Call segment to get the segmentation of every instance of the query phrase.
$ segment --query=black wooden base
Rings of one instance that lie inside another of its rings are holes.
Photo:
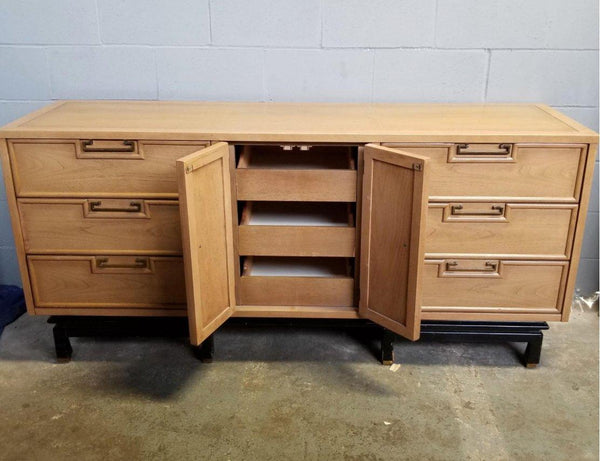
[[[54,324],[53,333],[57,359],[58,363],[65,363],[71,360],[73,350],[70,343],[69,337],[111,336],[126,337],[152,336],[169,337],[188,337],[188,324],[185,318],[94,317],[82,316],[51,316],[47,322]],[[441,321],[422,321],[420,341],[461,342],[526,342],[527,346],[522,360],[527,368],[533,368],[539,364],[543,339],[542,331],[549,328],[546,322],[463,322]],[[368,321],[355,320],[305,319],[252,319],[234,318],[227,322],[247,325],[333,327],[361,327],[378,328],[381,333],[381,350],[380,360],[386,366],[394,363],[394,346],[395,334]],[[192,346],[192,351],[195,357],[204,362],[212,362],[214,353],[214,342],[212,335],[199,346]]]
[[[68,363],[71,359],[73,350],[69,338],[74,337],[173,337],[182,338],[190,336],[187,319],[175,317],[106,317],[84,316],[52,316],[48,319],[48,323],[55,324],[53,331],[57,360],[60,363]],[[214,351],[214,345],[212,335],[199,346],[192,346],[193,355],[204,362],[212,362]]]
[[[540,360],[543,338],[542,330],[549,330],[547,322],[478,322],[474,321],[468,322],[444,321],[422,321],[421,326],[421,341],[457,342],[523,342],[527,343],[523,359],[524,365],[528,368],[534,368],[539,364]]]

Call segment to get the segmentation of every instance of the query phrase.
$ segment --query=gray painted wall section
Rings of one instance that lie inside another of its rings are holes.
[[[598,2],[594,0],[544,0],[488,2],[477,0],[377,0],[369,2],[354,0],[171,0],[167,2],[149,2],[141,0],[0,0],[0,125],[58,99],[187,99],[264,101],[547,102],[592,129],[598,130]],[[598,290],[598,167],[597,163],[577,286],[585,293]],[[4,189],[0,186],[0,284],[20,284]]]

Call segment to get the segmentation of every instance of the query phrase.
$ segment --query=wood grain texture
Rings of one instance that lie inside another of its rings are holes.
[[[512,322],[544,322],[561,321],[561,315],[557,313],[526,311],[528,312],[504,312],[482,311],[457,311],[439,310],[431,309],[423,305],[421,316],[422,320],[468,321]]]
[[[426,234],[426,256],[433,258],[444,256],[484,254],[488,257],[550,259],[570,259],[571,247],[578,205],[541,204],[517,204],[503,203],[499,205],[503,211],[502,215],[481,216],[475,213],[491,213],[489,203],[471,203],[463,207],[472,215],[452,216],[452,207],[458,204],[441,203],[429,204]]]
[[[238,200],[261,201],[308,201],[331,202],[356,202],[356,190],[357,172],[352,170],[288,170],[254,169],[236,169],[237,194]]]
[[[426,159],[417,155],[405,153],[399,150],[368,144],[364,151],[364,174],[362,194],[360,293],[359,314],[395,332],[412,340],[418,339],[420,328],[420,275],[423,262],[424,234],[424,222],[426,211]]]
[[[531,104],[359,104],[337,103],[251,103],[144,101],[68,101],[8,125],[0,133],[4,137],[85,137],[115,139],[130,136],[146,139],[205,139],[210,140],[280,142],[392,142],[396,141],[505,142],[567,142],[577,139],[581,142],[597,142],[596,133],[580,125],[567,122],[564,118],[557,117],[548,106]]]
[[[178,308],[125,308],[96,308],[92,307],[84,308],[37,308],[37,315],[62,315],[85,316],[115,316],[138,317],[187,317],[187,309],[184,304]]]
[[[185,303],[185,289],[183,275],[183,265],[181,257],[152,257],[146,258],[149,262],[147,267],[136,268],[106,269],[98,268],[98,256],[34,256],[27,257],[31,276],[31,280],[36,308],[109,308],[117,310],[124,308],[141,308],[180,309]],[[135,257],[121,257],[118,264],[134,265]]]
[[[207,148],[187,156],[177,161],[183,241],[188,310],[190,323],[190,339],[193,344],[198,345],[211,334],[229,317],[235,308],[234,259],[233,241],[229,146],[225,143],[217,143]]]
[[[271,318],[325,318],[348,319],[359,319],[357,307],[335,306],[254,306],[242,305],[237,307],[232,317],[248,317]]]
[[[181,232],[179,222],[178,201],[165,200],[104,199],[97,201],[93,199],[19,199],[18,204],[23,230],[25,249],[28,253],[41,254],[168,254],[181,254]],[[131,203],[138,204],[141,208],[141,212],[90,212],[90,202],[101,202],[101,207],[113,207],[117,209],[131,209]]]
[[[239,255],[276,256],[319,256],[342,257],[354,257],[355,249],[356,231],[354,227],[285,226],[266,226],[240,225],[239,230]]]
[[[581,183],[581,197],[572,248],[570,269],[567,277],[564,301],[562,312],[562,321],[568,321],[570,314],[574,294],[578,268],[580,259],[588,207],[592,190],[593,175],[595,159],[597,154],[598,144],[591,144],[588,149],[587,156],[585,163],[585,171]],[[598,190],[593,192],[597,194]]]
[[[27,310],[29,314],[35,315],[35,305],[30,280],[30,276],[25,254],[24,241],[22,231],[22,224],[20,220],[17,203],[12,171],[12,166],[10,161],[8,145],[5,139],[0,139],[0,160],[1,162],[8,207],[19,267],[20,276]]]
[[[352,307],[354,298],[354,279],[350,277],[314,277],[242,276],[240,280],[240,305],[309,306],[331,306]]]
[[[450,277],[440,276],[440,266],[444,266],[448,260],[426,260],[423,276],[423,310],[428,311],[477,313],[486,312],[509,314],[531,313],[560,315],[564,293],[564,283],[568,270],[569,262],[547,261],[500,261],[499,276],[493,278],[483,271],[479,276],[472,273]],[[511,319],[519,319],[518,314]]]
[[[238,250],[238,227],[239,223],[238,210],[236,178],[235,172],[236,168],[236,147],[233,145],[229,145],[229,173],[230,171],[231,214],[233,239],[234,279],[233,281],[235,290],[234,306],[239,304],[239,279],[241,274],[240,261]]]
[[[204,142],[186,143],[154,142],[138,142],[141,156],[129,159],[125,153],[123,158],[86,158],[80,155],[80,142],[76,140],[13,140],[8,143],[15,177],[15,188],[19,197],[151,197],[177,198],[177,186],[175,168],[175,159],[207,146]]]
[[[598,135],[546,105],[366,104],[215,103],[136,101],[72,101],[55,103],[7,125],[0,135],[11,139],[0,145],[8,202],[29,312],[44,315],[182,315],[184,304],[134,304],[127,308],[120,304],[46,307],[34,305],[26,253],[63,253],[66,258],[110,256],[113,261],[134,261],[137,255],[177,254],[175,207],[161,204],[177,197],[175,158],[196,152],[212,140],[246,143],[237,171],[233,145],[229,145],[229,166],[222,164],[222,174],[211,175],[192,191],[203,198],[225,183],[227,171],[236,171],[230,180],[230,196],[223,194],[224,223],[195,234],[200,239],[208,235],[213,244],[226,235],[229,262],[226,271],[232,276],[226,290],[217,281],[194,295],[224,298],[227,291],[229,309],[197,312],[197,326],[204,321],[204,333],[191,332],[195,343],[234,311],[242,296],[233,294],[232,284],[240,288],[238,249],[244,254],[241,230],[238,241],[236,200],[300,200],[356,202],[357,219],[361,218],[362,144],[369,142],[394,143],[409,151],[430,155],[432,209],[461,202],[468,213],[483,204],[502,203],[506,210],[502,217],[442,220],[430,241],[439,246],[427,255],[438,260],[460,259],[459,269],[483,258],[501,262],[498,277],[456,276],[438,278],[447,281],[504,283],[521,262],[524,275],[509,279],[510,300],[523,294],[527,287],[549,286],[558,269],[550,260],[563,261],[561,276],[550,291],[558,289],[561,306],[493,305],[423,306],[423,319],[494,320],[567,320],[579,261]],[[333,236],[343,230],[265,228],[250,238],[252,252],[269,254],[350,256],[353,244],[356,266],[353,283],[359,285],[365,277],[360,265],[361,237]],[[348,318],[357,315],[358,292],[345,306],[297,305],[285,303],[285,289],[277,288],[273,293],[281,299],[244,307],[239,315]],[[123,205],[134,199],[143,202],[143,210],[122,227],[120,212],[80,217],[53,212],[57,203],[81,203],[85,200],[102,200],[105,205]],[[281,149],[280,145],[314,145],[308,152],[294,146],[288,157],[275,156],[276,169],[256,156]],[[90,277],[140,277],[139,268],[92,270]],[[91,139],[107,152],[82,153],[81,141]],[[388,202],[387,220],[402,212],[397,200]],[[237,175],[251,194],[238,197]],[[209,167],[202,158],[190,160],[191,169]],[[133,140],[133,152],[118,152],[125,140]],[[304,295],[316,304],[324,302],[318,291]],[[377,191],[388,200],[396,184]],[[220,208],[205,213],[213,224]],[[501,301],[501,292],[492,285],[489,291]],[[319,278],[327,293],[327,283],[339,279]],[[74,280],[81,286],[85,277],[76,274]],[[75,266],[71,258],[60,267]],[[457,144],[468,144],[459,154]],[[358,145],[358,164],[353,160]],[[362,234],[359,220],[355,230]]]
[[[430,200],[450,201],[455,200],[470,200],[474,201],[491,200],[563,202],[575,203],[579,200],[580,184],[584,166],[586,145],[513,145],[513,162],[495,161],[449,162],[449,158],[453,158],[457,145],[448,143],[435,145],[411,144],[390,144],[390,146],[428,157],[430,161],[431,178]]]

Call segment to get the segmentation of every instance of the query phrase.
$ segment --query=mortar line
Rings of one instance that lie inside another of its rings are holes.
[[[484,102],[487,102],[488,97],[488,93],[490,74],[492,55],[492,53],[490,49],[486,49],[487,57],[487,63],[485,75],[484,90]]]
[[[100,43],[100,45],[103,45],[102,33],[101,32],[100,19],[99,6],[98,1],[100,0],[95,0],[94,4],[95,4],[96,19],[97,23],[97,27],[98,39]]]
[[[212,47],[213,43],[212,22],[212,15],[211,0],[208,0],[208,4],[209,28],[209,43]]]
[[[227,45],[199,44],[163,45],[147,43],[103,43],[0,43],[0,48],[17,48],[40,47],[48,48],[63,47],[67,48],[70,47],[76,48],[81,47],[127,47],[186,48],[211,47],[234,48],[263,49],[265,45]],[[412,50],[435,51],[462,51],[469,52],[490,50],[493,51],[506,51],[517,52],[533,51],[542,53],[545,52],[598,52],[599,50],[595,48],[574,48],[570,49],[564,48],[517,48],[495,47],[478,48],[474,47],[451,47],[429,46],[372,46],[373,49],[394,50]],[[314,46],[279,45],[270,47],[268,49],[318,50],[321,49],[357,50],[355,49],[364,50],[366,46],[322,46],[318,43]]]

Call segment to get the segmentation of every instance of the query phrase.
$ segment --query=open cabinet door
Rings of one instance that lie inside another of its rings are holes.
[[[364,148],[364,170],[362,188],[362,201],[359,314],[408,339],[415,340],[420,337],[420,282],[423,263],[424,234],[427,200],[426,188],[427,158],[395,149],[369,144]]]
[[[235,305],[233,231],[232,232],[231,187],[229,156],[229,146],[225,143],[218,143],[182,158],[177,161],[177,167],[187,299],[191,344],[198,345],[211,334],[231,316]]]

